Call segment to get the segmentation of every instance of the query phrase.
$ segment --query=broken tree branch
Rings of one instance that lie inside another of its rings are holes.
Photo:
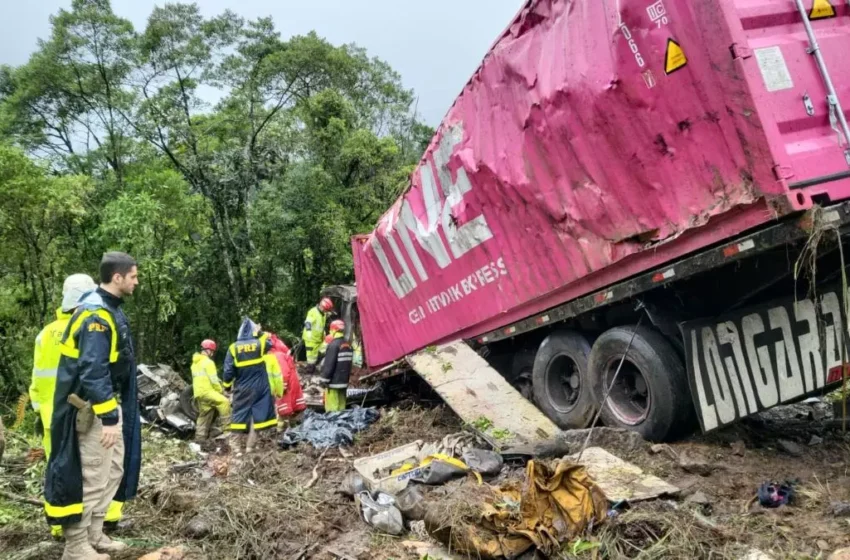
[[[318,473],[318,469],[327,452],[327,448],[320,456],[313,470],[311,479],[304,488],[307,489],[311,488],[318,480],[319,476]]]
[[[10,500],[39,507],[43,506],[42,502],[36,499],[18,495],[0,489],[0,496]]]

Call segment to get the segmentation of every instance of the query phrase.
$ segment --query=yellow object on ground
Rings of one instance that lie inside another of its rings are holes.
[[[513,558],[535,546],[546,556],[555,556],[564,543],[570,542],[606,519],[607,499],[599,488],[590,478],[583,466],[563,460],[554,465],[554,470],[544,463],[528,461],[525,484],[512,482],[494,490],[495,495],[480,505],[481,516],[477,519],[466,518],[447,527],[444,520],[426,518],[426,525],[431,533],[457,552],[483,558]]]
[[[324,398],[325,412],[332,412],[345,410],[347,404],[346,400],[347,396],[347,389],[338,389],[326,388]]]

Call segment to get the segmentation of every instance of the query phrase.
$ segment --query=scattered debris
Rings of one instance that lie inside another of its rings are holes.
[[[184,534],[191,539],[201,539],[207,537],[211,531],[210,523],[201,516],[194,516],[184,529]]]
[[[706,477],[723,468],[719,465],[707,462],[705,459],[694,454],[689,453],[680,453],[678,459],[680,468],[689,473],[701,476]]]
[[[779,439],[777,442],[777,447],[782,451],[794,457],[801,457],[805,452],[803,448],[798,444],[792,441],[785,439]]]
[[[137,560],[183,560],[188,558],[186,547],[181,546],[175,547],[165,547],[141,557]]]
[[[688,496],[685,500],[685,503],[695,504],[702,505],[709,505],[712,501],[701,491],[696,491]]]
[[[305,411],[301,424],[287,429],[280,442],[281,447],[285,449],[301,442],[308,442],[316,448],[323,449],[332,447],[349,446],[354,442],[354,434],[365,429],[376,421],[380,415],[377,409],[371,408],[356,408],[337,412],[325,413],[319,413],[312,410]]]
[[[750,549],[746,555],[741,557],[739,560],[773,560],[773,558],[760,550],[756,549]]]
[[[365,522],[379,531],[387,534],[397,536],[402,534],[404,530],[404,520],[401,512],[395,503],[395,498],[388,494],[381,492],[377,492],[374,499],[369,492],[365,491],[357,495],[356,500],[357,507],[360,511],[362,518]]]
[[[773,482],[765,482],[758,489],[757,495],[760,505],[767,508],[776,508],[793,502],[794,496],[794,490],[792,484],[788,482],[784,484],[780,484]]]
[[[819,445],[823,443],[823,438],[817,435],[812,435],[810,440],[808,444],[810,446],[814,446]]]
[[[850,517],[850,502],[843,501],[841,502],[832,502],[829,507],[829,513],[836,517]]]
[[[850,548],[843,548],[835,551],[827,557],[827,560],[850,560]]]
[[[592,481],[585,468],[564,459],[551,467],[545,463],[532,460],[527,464],[524,481],[510,481],[499,487],[471,486],[468,482],[428,510],[425,520],[429,533],[456,553],[486,558],[515,558],[533,547],[546,554],[553,554],[565,543],[573,540],[587,529],[603,523],[607,516],[607,501],[601,489]]]
[[[744,456],[746,450],[746,446],[744,442],[740,440],[736,440],[730,444],[731,449],[733,454],[737,456]]]
[[[470,449],[462,454],[463,462],[472,470],[486,477],[495,476],[501,472],[504,462],[501,455],[492,451],[481,449]]]
[[[590,475],[611,502],[625,501],[634,502],[656,498],[663,495],[675,495],[679,489],[655,476],[647,474],[640,468],[617,457],[601,448],[592,447],[585,450],[581,460]],[[576,460],[578,455],[573,455],[569,459]]]

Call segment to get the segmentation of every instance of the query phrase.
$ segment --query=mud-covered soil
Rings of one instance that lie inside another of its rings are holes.
[[[605,448],[682,488],[681,495],[639,504],[617,513],[580,548],[565,547],[564,558],[742,558],[754,547],[776,558],[826,558],[833,550],[850,545],[850,518],[834,514],[832,504],[850,501],[850,438],[837,427],[829,427],[822,403],[787,406],[726,430],[658,448],[610,438]],[[119,559],[136,558],[159,547],[184,545],[191,558],[234,559],[302,558],[419,559],[421,555],[402,543],[427,540],[421,535],[391,537],[379,534],[361,521],[351,499],[337,491],[355,458],[374,454],[417,440],[436,441],[463,428],[459,419],[445,407],[424,408],[409,403],[383,409],[381,420],[362,433],[344,454],[337,449],[322,453],[305,444],[283,452],[270,437],[257,452],[241,460],[231,456],[226,447],[206,447],[206,457],[193,452],[188,442],[174,440],[152,431],[146,432],[142,484],[139,498],[126,507],[126,516],[133,524],[116,535],[133,547]],[[28,552],[27,559],[60,559],[62,544],[52,542],[36,506],[0,501],[0,559]],[[0,475],[0,489],[20,495],[37,497],[39,464],[18,462],[8,454]],[[796,503],[773,510],[764,509],[753,500],[759,484],[769,480],[795,482]]]

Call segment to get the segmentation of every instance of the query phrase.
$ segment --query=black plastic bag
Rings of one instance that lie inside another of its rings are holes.
[[[307,442],[320,449],[352,445],[354,438],[354,434],[365,429],[373,423],[380,417],[380,413],[374,408],[356,408],[342,411],[327,413],[319,413],[312,410],[305,411],[302,423],[297,426],[289,428],[283,435],[280,441],[281,448],[287,448],[302,442]]]

